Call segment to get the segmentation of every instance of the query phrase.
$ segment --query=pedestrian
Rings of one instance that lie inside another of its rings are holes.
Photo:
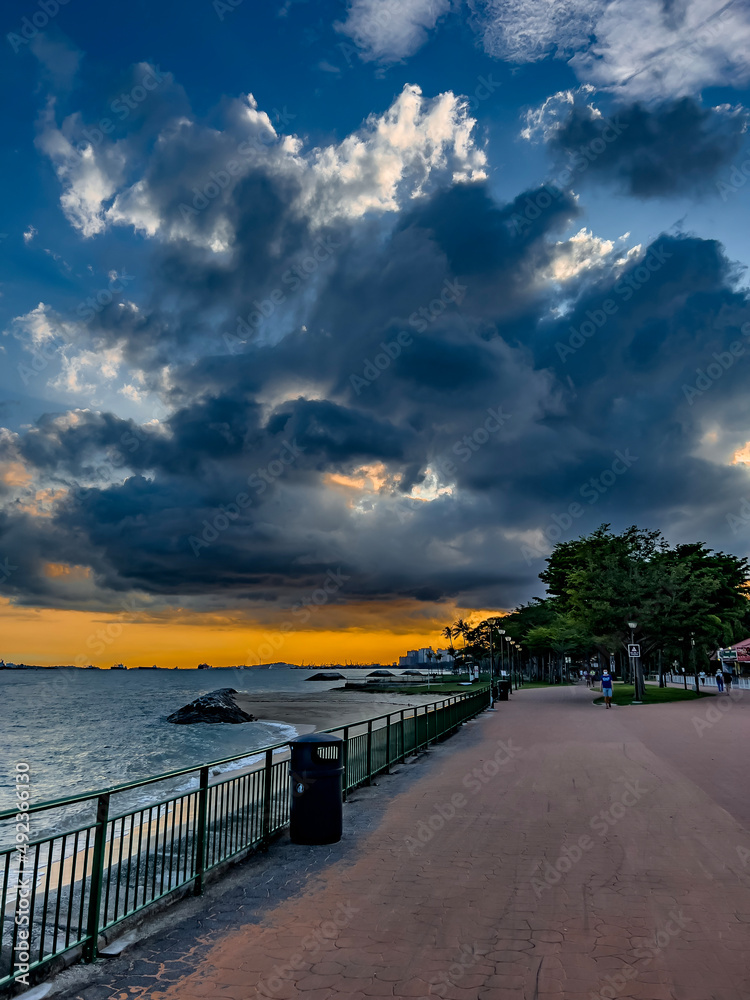
[[[716,671],[717,692],[722,693],[724,689],[723,673],[721,668]]]
[[[706,678],[706,674],[704,670],[700,670],[700,681],[701,685],[705,685]]]
[[[607,709],[611,708],[612,688],[612,678],[607,668],[604,668],[601,679],[601,687],[605,700],[605,704]]]
[[[731,688],[733,679],[733,674],[731,670],[725,668],[723,676],[724,685],[728,694],[731,692]]]
[[[591,673],[587,670],[585,673],[586,686],[589,690],[591,687]]]

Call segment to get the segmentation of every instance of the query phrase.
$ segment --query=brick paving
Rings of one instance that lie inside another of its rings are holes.
[[[593,694],[580,687],[521,691],[413,765],[356,794],[346,809],[346,835],[340,846],[316,848],[279,844],[261,864],[245,863],[221,902],[200,901],[221,916],[199,934],[196,913],[133,948],[132,953],[99,965],[78,988],[64,995],[81,1000],[243,1000],[260,997],[282,1000],[363,1000],[374,997],[443,997],[452,1000],[585,1000],[620,997],[636,1000],[745,1000],[750,994],[750,819],[744,751],[750,726],[750,693],[719,710],[716,699],[606,711],[591,704]],[[266,899],[247,897],[246,885],[273,878],[275,864],[285,882]]]

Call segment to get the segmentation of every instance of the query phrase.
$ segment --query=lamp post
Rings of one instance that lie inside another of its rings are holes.
[[[695,683],[696,692],[700,694],[699,682],[695,656],[695,632],[690,632],[691,640],[691,666],[693,671]]]
[[[640,657],[629,657],[634,681],[634,698],[632,704],[642,704],[643,686],[640,674]],[[634,645],[634,632],[637,627],[637,622],[631,621],[627,623],[630,630],[630,637],[631,645]]]
[[[495,672],[494,667],[494,657],[493,634],[493,630],[497,631],[501,636],[505,634],[505,630],[495,628],[500,620],[496,617],[486,619],[485,623],[488,629],[490,649],[490,670],[491,682],[494,677]]]

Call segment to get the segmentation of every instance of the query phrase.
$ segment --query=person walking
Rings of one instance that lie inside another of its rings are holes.
[[[728,694],[730,694],[732,685],[733,678],[733,674],[731,670],[725,668],[723,676],[724,685]]]
[[[722,693],[724,689],[723,673],[721,667],[716,671],[716,674],[717,692]]]
[[[601,687],[605,700],[605,705],[608,710],[611,706],[612,688],[612,678],[607,668],[604,668],[601,680]]]
[[[700,670],[700,681],[701,685],[705,685],[706,678],[706,674],[704,670]]]

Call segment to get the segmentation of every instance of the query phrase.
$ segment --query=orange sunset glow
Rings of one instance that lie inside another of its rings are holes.
[[[442,647],[447,643],[440,630],[457,618],[478,619],[499,611],[460,609],[452,605],[426,607],[413,602],[369,604],[318,609],[315,622],[299,623],[289,614],[277,613],[262,623],[250,621],[240,613],[205,614],[174,610],[158,614],[128,613],[119,614],[51,609],[16,608],[5,599],[0,602],[0,629],[5,660],[43,665],[89,665],[104,667],[121,662],[128,666],[156,664],[163,667],[193,668],[204,660],[216,667],[279,661],[310,664],[332,662],[394,662],[409,649],[425,646]]]

